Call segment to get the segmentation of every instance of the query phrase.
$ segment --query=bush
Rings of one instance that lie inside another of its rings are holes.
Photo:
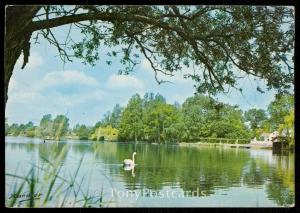
[[[101,141],[105,140],[112,141],[117,141],[118,139],[118,133],[119,133],[118,129],[114,128],[111,127],[111,126],[107,126],[105,127],[101,127],[97,128],[93,134],[92,133],[91,138],[92,140]]]

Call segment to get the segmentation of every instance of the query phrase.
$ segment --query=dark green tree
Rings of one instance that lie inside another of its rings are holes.
[[[227,104],[221,103],[209,97],[201,95],[196,95],[193,97],[187,98],[182,107],[182,121],[183,125],[182,132],[182,141],[197,141],[201,138],[211,137],[214,138],[246,139],[250,137],[245,126],[242,111],[233,106]]]
[[[182,132],[183,132],[182,136],[182,140],[186,142],[196,140],[201,137],[209,137],[211,134],[211,122],[214,120],[213,117],[214,116],[212,104],[212,99],[206,96],[200,95],[195,95],[194,97],[190,97],[186,99],[182,106],[182,115],[183,127]]]
[[[46,114],[48,115],[44,115],[41,120],[39,126],[39,132],[41,136],[41,137],[45,138],[47,137],[51,137],[49,138],[53,137],[53,126],[52,115],[50,114]]]
[[[109,111],[104,114],[104,117],[101,123],[102,126],[107,126],[109,125],[114,128],[118,128],[120,123],[122,111],[124,109],[118,104],[116,104],[113,109],[112,112]]]
[[[244,115],[246,121],[250,122],[250,126],[252,130],[254,130],[262,126],[264,122],[268,119],[265,110],[261,109],[258,109],[254,108],[245,112]]]
[[[175,126],[177,127],[176,123],[178,123],[179,119],[178,109],[174,106],[166,103],[165,99],[162,95],[158,94],[154,95],[153,93],[146,93],[143,100],[143,122],[144,136],[145,140],[150,141],[154,141],[159,143],[173,141],[177,138],[172,138],[173,136],[176,137],[176,133]]]
[[[270,103],[268,107],[268,112],[270,116],[270,120],[271,128],[274,132],[274,130],[278,130],[280,124],[284,123],[284,117],[289,114],[292,109],[294,109],[294,95],[283,95],[281,96],[276,96],[275,100]]]
[[[77,124],[73,129],[73,132],[78,136],[80,140],[88,140],[91,133],[91,129],[87,127],[85,126],[87,125],[81,125]]]
[[[122,114],[121,121],[120,120],[119,138],[122,140],[132,140],[136,141],[141,139],[143,135],[143,119],[142,121],[143,111],[142,100],[139,95],[140,94],[136,94],[132,96],[124,110]]]
[[[217,119],[212,121],[213,124],[211,128],[212,134],[213,135],[217,136],[219,138],[242,139],[250,139],[251,136],[248,131],[245,125],[245,122],[243,116],[243,112],[235,107],[227,104],[223,104],[223,106],[220,110],[216,110],[217,114],[218,114]]]
[[[123,109],[119,104],[116,104],[113,109],[111,116],[111,126],[114,128],[118,128],[120,124],[121,117]]]

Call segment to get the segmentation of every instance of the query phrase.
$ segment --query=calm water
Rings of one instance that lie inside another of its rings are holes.
[[[289,206],[294,203],[294,155],[290,153],[286,155],[274,155],[271,150],[211,147],[181,147],[173,145],[160,145],[125,143],[95,143],[88,141],[63,141],[58,144],[49,142],[44,144],[41,140],[22,137],[6,137],[5,146],[5,154],[6,158],[5,169],[6,173],[16,174],[24,177],[33,166],[43,168],[49,161],[54,162],[62,150],[67,149],[62,155],[60,174],[67,178],[74,174],[82,156],[84,157],[76,179],[77,184],[82,181],[81,190],[95,196],[100,196],[102,190],[104,207],[161,207],[260,207]],[[137,151],[136,165],[133,171],[124,170],[122,163],[125,158],[131,158],[133,151]],[[6,176],[6,202],[8,202],[18,178]],[[56,206],[61,198],[56,196],[46,206]],[[37,169],[37,175],[42,176],[42,172]],[[47,193],[42,191],[41,199]],[[59,180],[55,184],[59,184]]]

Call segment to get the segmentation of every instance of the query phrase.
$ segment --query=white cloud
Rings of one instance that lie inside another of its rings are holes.
[[[60,71],[52,72],[46,74],[42,81],[43,81],[42,87],[47,87],[59,85],[69,85],[74,84],[80,86],[80,85],[84,85],[92,87],[96,87],[100,85],[99,84],[96,79],[87,75],[83,72],[75,70],[68,70],[64,71]]]
[[[25,67],[24,70],[34,70],[39,66],[43,64],[43,60],[41,56],[37,53],[35,52],[31,52],[29,57],[28,62]],[[21,69],[21,68],[23,64],[23,59],[24,57],[22,53],[16,63],[15,67],[19,69]]]
[[[40,117],[45,113],[58,114],[65,113],[68,111],[73,112],[85,110],[89,111],[92,106],[103,102],[107,95],[102,89],[96,79],[87,75],[86,73],[75,70],[69,70],[67,71],[59,71],[47,73],[46,75],[38,80],[34,84],[28,79],[17,78],[13,75],[10,81],[6,111],[6,117],[8,117],[11,122],[27,122],[28,120],[39,121]],[[70,88],[75,88],[79,91],[69,93],[66,91]]]
[[[130,89],[143,90],[144,88],[144,83],[140,80],[133,76],[127,75],[118,75],[114,74],[109,77],[107,82],[106,85],[107,88],[115,90],[126,89]]]
[[[37,88],[37,92],[42,93],[42,89],[48,88],[52,89],[46,94],[54,98],[52,99],[57,102],[68,107],[73,107],[80,104],[87,102],[103,100],[105,94],[100,87],[100,85],[96,79],[92,77],[87,75],[87,73],[81,71],[73,70],[69,70],[65,71],[59,71],[47,73],[45,76],[36,87]],[[69,90],[75,87],[77,89],[75,93],[69,93],[61,89],[65,89]]]

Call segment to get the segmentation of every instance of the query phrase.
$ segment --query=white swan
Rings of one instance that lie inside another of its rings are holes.
[[[136,167],[133,165],[125,165],[125,163],[123,167],[125,171],[131,171],[132,177],[135,177],[134,168]]]
[[[130,159],[125,159],[123,163],[124,165],[133,166],[135,165],[135,158],[136,152],[133,152],[132,156],[132,160]]]

